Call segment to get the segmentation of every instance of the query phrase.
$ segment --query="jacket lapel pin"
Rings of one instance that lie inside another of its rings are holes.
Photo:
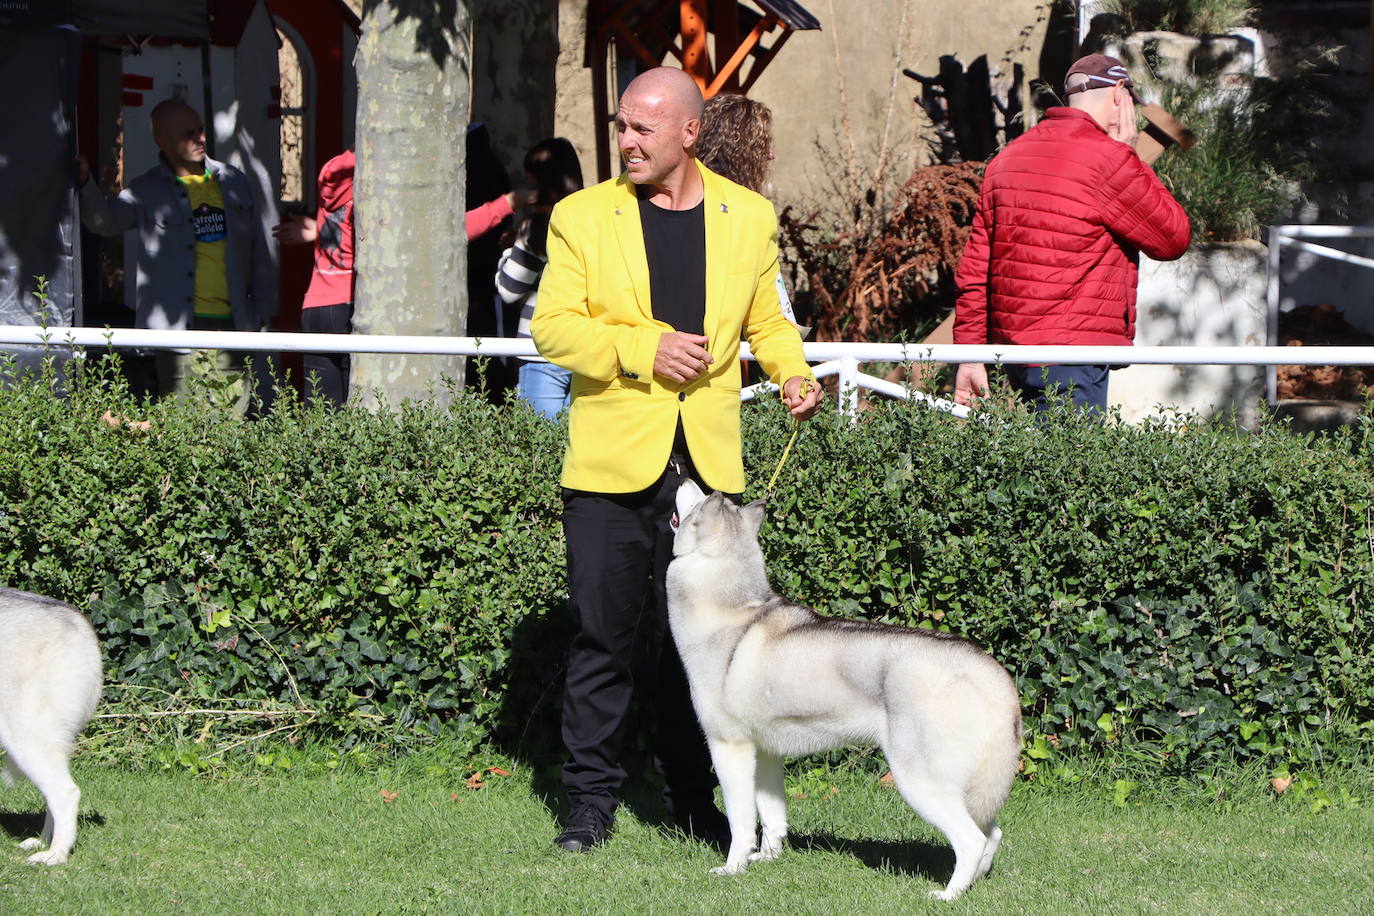
[[[618,206],[614,211],[615,216],[616,215],[621,215],[622,211]]]
[[[720,211],[723,213],[728,213],[728,207],[723,201],[720,205]]]

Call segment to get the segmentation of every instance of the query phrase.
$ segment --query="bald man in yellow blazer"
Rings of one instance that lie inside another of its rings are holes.
[[[541,356],[573,372],[569,444],[562,471],[570,610],[576,631],[569,654],[561,733],[570,758],[562,771],[569,807],[555,845],[578,852],[605,842],[626,775],[620,757],[633,685],[631,657],[635,633],[648,626],[658,655],[658,685],[653,700],[655,762],[664,776],[667,809],[688,833],[717,843],[728,838],[728,827],[713,801],[709,757],[668,627],[664,578],[672,547],[671,517],[677,487],[687,478],[734,495],[745,489],[741,444],[739,343],[742,333],[794,416],[804,419],[815,413],[822,395],[805,361],[797,328],[783,316],[776,290],[778,260],[776,216],[768,200],[704,168],[692,155],[703,104],[696,82],[680,70],[658,68],[637,76],[623,94],[615,125],[625,173],[565,198],[553,210],[547,242],[548,256],[530,329]]]
[[[679,416],[697,469],[709,487],[736,494],[745,490],[739,423],[741,378],[739,351],[741,330],[773,383],[811,378],[797,330],[782,314],[775,284],[779,269],[774,210],[766,199],[714,173],[693,159],[702,184],[706,240],[705,341],[697,344],[710,357],[705,370],[687,379],[654,371],[662,336],[675,329],[654,317],[636,187],[625,175],[572,195],[556,207],[548,238],[548,264],[542,276],[531,332],[542,356],[572,371],[571,438],[562,473],[563,487],[594,492],[632,492],[650,486],[664,470]]]

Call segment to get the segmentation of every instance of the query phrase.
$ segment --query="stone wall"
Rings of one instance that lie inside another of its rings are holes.
[[[984,55],[998,82],[1009,83],[1014,62],[1024,65],[1027,80],[1040,72],[1051,3],[1032,0],[975,0],[953,5],[887,0],[860,3],[808,0],[806,7],[822,22],[822,30],[794,33],[749,92],[773,110],[776,158],[767,193],[779,206],[830,196],[852,140],[857,174],[870,181],[879,149],[887,140],[889,181],[901,184],[917,166],[928,162],[924,142],[930,124],[913,100],[921,92],[918,83],[900,73],[904,67],[925,75],[938,72],[940,55],[953,55],[966,65]],[[591,71],[584,66],[585,0],[559,0],[555,126],[558,134],[573,140],[589,177],[596,174]],[[777,31],[764,38],[764,45],[776,40]]]

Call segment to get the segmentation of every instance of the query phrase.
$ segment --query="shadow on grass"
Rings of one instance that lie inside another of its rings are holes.
[[[533,794],[559,823],[567,814],[567,799],[560,772],[566,758],[560,725],[567,653],[573,631],[564,601],[532,609],[520,619],[509,636],[510,653],[504,676],[507,686],[494,726],[494,741],[498,750],[531,769]],[[622,789],[620,810],[669,835],[680,833],[674,820],[668,815],[663,798],[663,777],[655,769],[650,748],[655,718],[650,692],[637,687],[625,728],[625,745],[620,758],[628,777]],[[643,627],[634,652],[634,683],[642,685],[653,681],[655,656],[646,643],[648,627]]]
[[[18,841],[39,835],[43,827],[45,815],[42,809],[37,812],[14,812],[0,811],[0,830]],[[105,818],[97,812],[78,815],[78,827],[100,827],[106,824]]]
[[[790,833],[788,839],[789,845],[796,850],[820,850],[850,856],[877,870],[894,872],[925,879],[941,884],[947,883],[954,869],[955,859],[953,850],[946,844],[918,840],[892,841],[871,838],[853,839],[838,836],[827,831],[802,834]]]

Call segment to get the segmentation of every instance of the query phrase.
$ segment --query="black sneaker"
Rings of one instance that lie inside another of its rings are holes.
[[[604,843],[614,817],[589,803],[574,804],[565,822],[562,830],[554,839],[554,845],[570,852],[584,852]]]

